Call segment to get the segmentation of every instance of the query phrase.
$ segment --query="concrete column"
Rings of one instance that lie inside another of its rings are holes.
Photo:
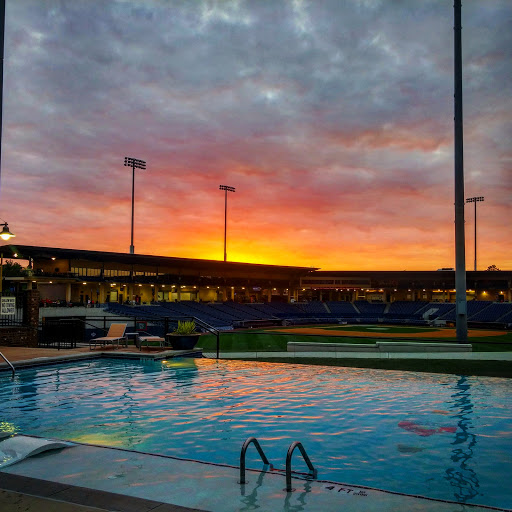
[[[27,290],[25,293],[23,308],[23,321],[30,331],[27,338],[27,345],[31,347],[37,347],[38,337],[39,313],[39,307],[40,295],[38,290]]]

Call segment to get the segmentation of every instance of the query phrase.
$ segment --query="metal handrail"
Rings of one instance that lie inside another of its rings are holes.
[[[289,447],[286,459],[286,492],[292,492],[293,490],[291,482],[291,461],[293,452],[296,447],[298,447],[307,465],[310,470],[311,477],[315,479],[317,478],[317,471],[312,464],[303,446],[299,441],[295,441]]]
[[[10,367],[12,371],[12,375],[14,378],[15,373],[15,369],[14,367],[8,359],[0,352],[0,355]]]
[[[240,479],[239,484],[246,484],[247,482],[245,479],[245,458],[246,452],[250,444],[254,444],[262,460],[265,465],[269,465],[272,470],[272,466],[268,460],[261,447],[259,443],[255,437],[249,437],[244,443],[241,450],[240,461]]]
[[[200,319],[196,317],[192,317],[196,324],[205,329],[216,336],[216,359],[219,359],[220,345],[220,332],[219,330]]]

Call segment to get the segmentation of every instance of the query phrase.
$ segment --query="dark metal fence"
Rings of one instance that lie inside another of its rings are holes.
[[[131,318],[108,316],[78,316],[74,317],[66,316],[51,316],[42,319],[38,346],[44,347],[65,348],[74,348],[79,344],[88,344],[94,338],[105,336],[113,323],[127,323],[126,332],[128,336],[137,333],[165,338],[166,334],[172,332],[177,326],[179,321],[194,320],[198,331],[208,332],[215,335],[217,340],[215,354],[218,355],[219,345],[219,331],[196,317],[165,317],[161,318],[135,317]]]
[[[62,348],[76,348],[77,344],[84,342],[85,332],[85,326],[84,322],[76,318],[55,318],[49,317],[43,319],[41,335],[39,346]]]

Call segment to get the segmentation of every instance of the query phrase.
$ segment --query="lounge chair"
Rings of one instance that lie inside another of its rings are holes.
[[[165,338],[153,335],[143,331],[137,333],[135,341],[136,346],[141,350],[144,343],[148,349],[150,344],[148,343],[157,342],[159,347],[163,347],[165,342]]]
[[[96,347],[97,343],[105,347],[107,344],[111,344],[114,348],[114,344],[117,344],[117,348],[119,348],[119,342],[124,341],[126,347],[127,343],[125,332],[128,324],[112,323],[106,336],[98,338],[92,338],[90,341],[90,348],[92,351],[92,346]]]

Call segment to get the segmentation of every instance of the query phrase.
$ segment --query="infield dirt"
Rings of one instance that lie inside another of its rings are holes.
[[[275,332],[293,334],[316,335],[336,337],[335,336],[343,337],[380,338],[451,338],[456,338],[456,330],[451,328],[446,328],[434,329],[424,332],[405,332],[401,333],[376,330],[375,332],[347,330],[344,331],[342,326],[338,329],[326,329],[319,327],[298,327],[282,329],[266,329],[267,332]],[[474,338],[496,336],[501,336],[507,334],[505,331],[487,330],[470,330],[467,337]]]

